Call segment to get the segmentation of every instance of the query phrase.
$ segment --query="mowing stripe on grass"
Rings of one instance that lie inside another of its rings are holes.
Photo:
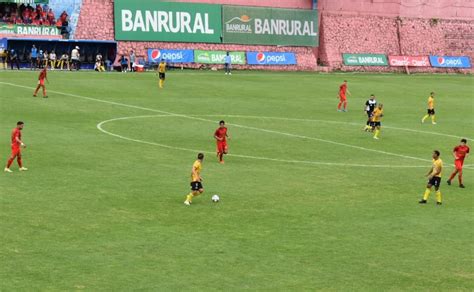
[[[410,156],[372,149],[354,145],[318,138],[299,135],[283,132],[259,128],[236,124],[229,124],[230,125],[245,129],[259,131],[291,137],[297,138],[317,141],[350,148],[393,156],[426,162],[431,162],[431,160]],[[137,109],[159,113],[167,115],[202,121],[215,123],[216,121],[183,114],[179,114],[156,109],[148,108],[139,106],[116,102],[94,98],[90,97],[67,93],[51,90],[49,92],[72,97],[103,103],[119,106]],[[32,90],[35,88],[1,81],[0,84],[2,84]]]

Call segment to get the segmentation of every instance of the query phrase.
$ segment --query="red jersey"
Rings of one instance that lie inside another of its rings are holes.
[[[470,148],[466,145],[459,145],[454,148],[453,152],[455,152],[455,153],[458,158],[458,160],[464,160],[466,156],[470,151]]]
[[[46,70],[42,70],[40,73],[38,80],[43,80],[47,77],[47,73]]]
[[[345,84],[343,84],[340,86],[340,90],[339,93],[343,95],[345,95],[347,90],[347,84],[343,83]]]
[[[215,132],[214,136],[219,138],[223,140],[218,140],[218,142],[225,142],[226,140],[227,132],[227,128],[225,127],[221,128],[219,127]]]
[[[13,130],[11,136],[11,142],[12,146],[17,147],[18,147],[22,144],[18,142],[16,138],[19,138],[17,139],[21,140],[21,133],[20,129],[16,128],[14,129]]]

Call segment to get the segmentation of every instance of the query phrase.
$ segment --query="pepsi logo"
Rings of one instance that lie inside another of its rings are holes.
[[[257,62],[261,63],[265,61],[265,54],[263,53],[258,53],[256,57],[257,58]]]
[[[161,51],[157,49],[153,49],[155,50],[152,50],[151,55],[151,59],[154,61],[158,61],[160,59],[161,55]]]

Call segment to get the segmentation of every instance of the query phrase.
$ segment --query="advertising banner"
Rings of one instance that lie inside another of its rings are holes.
[[[54,26],[39,26],[27,25],[7,24],[0,24],[0,34],[25,35],[31,35],[54,36],[61,36],[60,31]]]
[[[146,41],[192,42],[215,43],[220,43],[222,26],[221,17],[221,5],[172,2],[164,2],[157,0],[115,0],[114,4],[115,40]]]
[[[190,63],[194,62],[194,50],[175,50],[155,49],[148,49],[148,61],[152,63],[159,63],[162,59],[169,63]]]
[[[242,6],[222,6],[222,34],[224,43],[250,44],[292,46],[309,46],[314,47],[318,45],[318,19],[317,10],[287,9],[250,7]]]
[[[430,67],[430,63],[429,58],[428,56],[389,56],[389,62],[390,66],[396,67],[400,66],[423,67]]]
[[[343,57],[344,65],[351,66],[388,66],[388,61],[386,56],[382,54],[343,54]]]
[[[226,51],[212,51],[194,50],[194,59],[196,63],[211,64],[224,64],[224,59],[226,55]],[[237,64],[242,65],[246,64],[245,52],[230,52],[231,60],[232,64]]]
[[[296,57],[294,53],[290,52],[247,52],[247,63],[251,65],[293,65],[297,64]]]
[[[434,56],[430,55],[429,57],[432,67],[451,68],[471,68],[470,58],[467,56]]]

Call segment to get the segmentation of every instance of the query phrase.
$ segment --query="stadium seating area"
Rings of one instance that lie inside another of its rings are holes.
[[[39,4],[34,7],[27,5],[23,4],[19,5],[15,3],[0,3],[0,21],[9,24],[41,25],[48,26],[54,26],[61,27],[67,20],[68,15],[65,11],[58,17],[56,17],[52,9],[49,8],[48,5],[43,5],[43,6]]]

